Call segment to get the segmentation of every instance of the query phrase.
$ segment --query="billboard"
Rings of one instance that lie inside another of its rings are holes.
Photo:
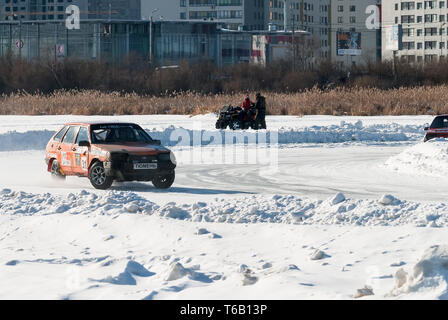
[[[401,25],[389,25],[391,26],[386,26],[384,27],[385,33],[385,49],[394,51],[401,50],[402,44],[402,29]]]
[[[341,56],[346,55],[361,55],[362,52],[361,47],[361,32],[337,32],[337,55]]]

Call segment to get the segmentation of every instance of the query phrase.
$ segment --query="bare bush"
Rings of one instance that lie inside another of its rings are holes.
[[[173,92],[165,96],[141,95],[134,93],[111,92],[106,93],[95,90],[73,91],[56,91],[50,94],[30,94],[23,92],[0,96],[0,114],[11,114],[15,115],[24,114],[34,115],[53,114],[101,115],[150,114],[201,114],[215,112],[224,105],[239,105],[247,92],[242,92],[226,94],[202,94],[189,91],[185,92]],[[267,97],[268,114],[277,115],[363,115],[367,116],[378,115],[413,115],[433,113],[448,113],[448,85],[426,86],[385,90],[374,88],[351,87],[347,88],[338,88],[324,91],[316,87],[295,93],[283,93],[261,92]],[[255,92],[249,92],[253,98]]]
[[[42,60],[28,62],[13,56],[0,57],[0,114],[82,114],[86,115],[139,114],[196,114],[214,112],[224,105],[238,105],[248,92],[254,97],[255,92],[260,91],[267,97],[268,114],[301,115],[322,114],[331,115],[397,115],[406,114],[447,113],[448,61],[428,64],[424,66],[399,63],[394,67],[391,62],[377,63],[368,62],[365,66],[353,66],[349,74],[329,61],[322,61],[312,69],[292,71],[290,61],[278,61],[265,67],[245,63],[218,69],[212,62],[203,61],[193,65],[183,62],[169,68],[153,68],[139,56],[128,56],[119,64],[67,60],[57,63]]]

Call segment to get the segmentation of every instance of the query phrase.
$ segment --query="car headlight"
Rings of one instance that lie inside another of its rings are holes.
[[[177,161],[175,156],[173,152],[171,150],[170,153],[170,158],[171,162],[175,165],[177,165]]]

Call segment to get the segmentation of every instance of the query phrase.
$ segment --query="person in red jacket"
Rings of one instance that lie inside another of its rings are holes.
[[[251,107],[252,103],[248,94],[242,104],[242,107],[244,111],[248,112]]]
[[[251,107],[252,103],[250,99],[249,95],[247,95],[241,106],[243,110],[242,110],[240,114],[240,118],[241,122],[245,121],[246,120],[249,113],[249,111]]]

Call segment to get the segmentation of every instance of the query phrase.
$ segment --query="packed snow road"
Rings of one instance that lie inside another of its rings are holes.
[[[388,170],[383,166],[388,159],[404,150],[407,146],[332,145],[334,146],[297,146],[278,149],[278,165],[240,164],[200,164],[190,163],[182,164],[182,160],[197,152],[195,148],[178,152],[179,165],[176,174],[175,185],[168,191],[158,191],[149,183],[114,183],[112,190],[130,190],[150,199],[163,202],[172,201],[174,196],[176,201],[196,201],[200,194],[201,200],[219,197],[227,197],[244,196],[248,194],[291,194],[323,199],[340,192],[351,198],[377,199],[384,194],[392,194],[401,199],[413,201],[442,201],[446,199],[446,190],[448,190],[448,177],[423,176],[417,179],[413,173],[401,173]],[[86,178],[69,177],[65,182],[54,181],[46,171],[42,151],[19,151],[17,152],[0,152],[0,162],[2,166],[2,177],[0,181],[0,187],[31,192],[49,192],[59,194],[65,194],[83,189],[95,191]],[[251,152],[248,148],[238,147],[237,153]],[[206,147],[202,152],[205,159],[208,153]]]

